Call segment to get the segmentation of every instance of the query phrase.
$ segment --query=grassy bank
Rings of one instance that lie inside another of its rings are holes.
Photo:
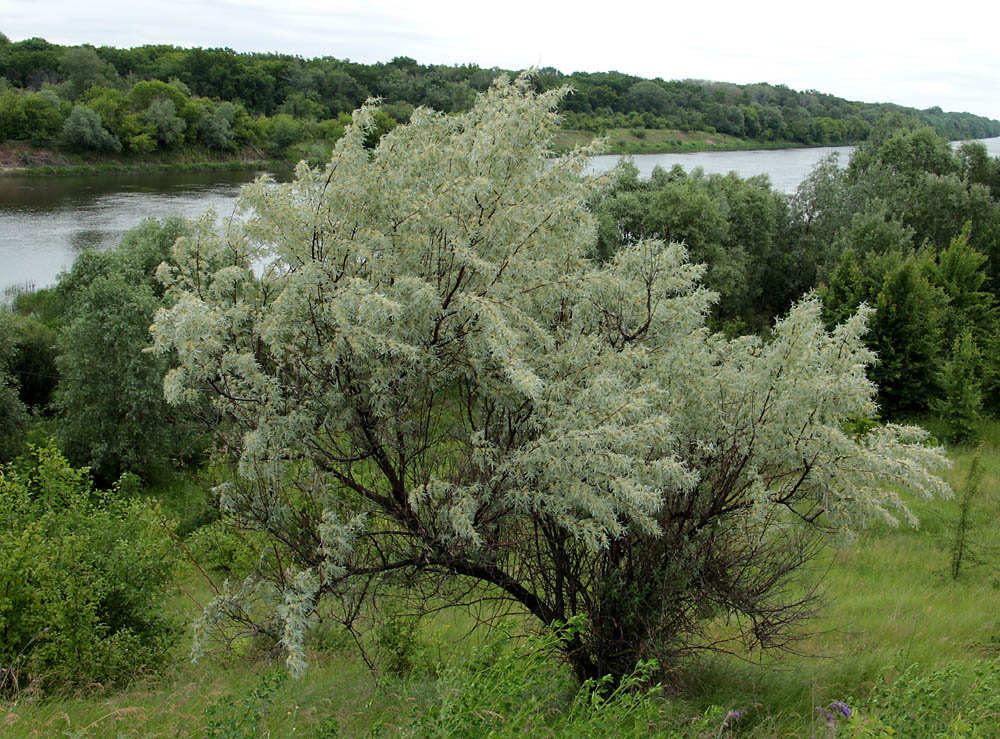
[[[604,135],[607,141],[605,150],[606,154],[646,154],[687,153],[703,151],[736,151],[741,150],[802,148],[801,144],[784,141],[779,142],[748,140],[724,134],[704,132],[685,132],[674,130],[622,128],[608,130]],[[561,153],[592,142],[596,135],[591,131],[558,131],[555,143],[555,150]]]
[[[611,730],[618,735],[684,737],[891,736],[989,736],[972,728],[1000,719],[1000,582],[996,574],[1000,518],[1000,423],[984,424],[982,451],[960,446],[951,450],[954,468],[944,473],[957,493],[955,499],[912,503],[922,523],[918,529],[880,525],[829,548],[814,570],[824,593],[823,619],[812,624],[813,635],[798,645],[799,655],[763,662],[751,654],[703,658],[684,666],[674,687],[650,694],[621,694],[606,702],[577,699],[569,671],[534,641],[488,638],[483,630],[469,632],[470,617],[453,609],[424,620],[415,633],[389,647],[392,662],[409,666],[374,678],[344,635],[319,629],[306,676],[297,681],[285,676],[281,663],[262,657],[206,660],[194,666],[187,657],[190,640],[178,648],[174,667],[165,675],[141,675],[129,690],[111,694],[95,684],[78,694],[38,699],[28,691],[0,706],[0,728],[5,736],[241,736],[269,732],[271,736],[405,736],[492,735],[595,736]],[[171,606],[189,625],[211,593],[192,566],[178,574],[178,591]],[[951,573],[963,495],[976,454],[985,469],[967,521],[964,559],[957,580]],[[183,485],[161,491],[179,513],[196,502],[197,494]]]
[[[27,168],[12,168],[0,171],[0,176],[69,176],[170,173],[182,172],[225,171],[244,171],[273,168],[279,166],[287,167],[288,163],[281,160],[233,160],[224,162],[212,161],[169,163],[142,162],[136,163],[119,163],[109,162],[98,164],[41,165]]]
[[[109,155],[85,155],[31,147],[24,143],[7,143],[0,146],[0,176],[100,175],[105,174],[137,174],[200,171],[236,171],[275,167],[287,167],[296,163],[291,159],[266,159],[256,150],[245,150],[226,159],[197,148],[174,152],[162,152],[153,158],[139,159]],[[606,131],[606,154],[648,154],[795,148],[801,146],[790,142],[766,142],[742,139],[725,134],[654,129],[620,128]],[[557,133],[554,149],[560,154],[591,143],[596,135],[590,132],[564,130]]]
[[[71,153],[53,149],[33,147],[24,142],[8,142],[0,145],[0,176],[100,175],[105,174],[141,174],[202,171],[242,171],[289,165],[283,159],[268,159],[255,150],[246,149],[225,157],[197,147],[171,152],[162,152],[147,158]]]

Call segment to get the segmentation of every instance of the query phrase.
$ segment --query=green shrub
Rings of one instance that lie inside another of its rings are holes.
[[[15,334],[15,318],[8,313],[0,312],[0,462],[6,461],[18,453],[23,442],[23,436],[28,417],[26,409],[19,396],[17,378],[11,367],[17,345],[17,338]]]
[[[216,573],[220,573],[232,579],[241,579],[252,573],[256,568],[262,548],[266,545],[266,541],[262,536],[252,535],[238,529],[225,520],[219,519],[207,523],[193,531],[187,539],[187,546],[192,555],[203,569]]]
[[[419,632],[420,622],[418,618],[400,616],[388,619],[377,629],[376,642],[381,653],[380,666],[389,674],[399,677],[409,675],[415,671],[426,673],[430,663],[428,646],[421,638]]]
[[[15,316],[12,321],[14,347],[9,364],[9,370],[12,376],[16,378],[21,400],[26,407],[40,411],[47,407],[58,379],[58,369],[56,365],[56,332],[37,319],[27,316]]]
[[[857,710],[851,714],[847,736],[947,737],[979,737],[996,736],[997,718],[1000,713],[1000,668],[995,661],[982,660],[971,666],[951,666],[922,675],[918,665],[912,665],[896,677],[886,676],[879,680],[866,700],[857,703]],[[856,701],[849,699],[846,703],[854,705]]]
[[[275,695],[287,679],[288,673],[282,670],[277,670],[264,675],[252,689],[244,694],[221,697],[207,706],[205,713],[206,719],[205,736],[231,739],[256,736],[260,734]]]
[[[139,501],[122,499],[121,491],[94,492],[85,469],[73,469],[59,452],[51,447],[31,447],[30,457],[0,470],[0,586],[0,691],[13,692],[31,684],[41,690],[98,683],[106,685],[124,682],[143,671],[154,669],[165,661],[179,631],[164,607],[177,554],[156,510]]]
[[[90,466],[98,480],[108,484],[126,471],[142,475],[147,480],[192,449],[182,413],[168,407],[163,397],[163,381],[171,359],[143,352],[153,342],[148,328],[162,302],[162,289],[153,275],[176,239],[188,232],[188,224],[177,217],[163,220],[149,219],[124,234],[117,249],[79,254],[70,271],[60,274],[57,290],[65,305],[58,341],[59,356],[56,360],[60,378],[53,401],[60,420],[59,436],[71,461]]]
[[[51,328],[56,329],[61,325],[65,309],[65,296],[54,287],[36,288],[33,284],[17,292],[12,302],[12,309],[14,313],[22,316],[34,318]]]

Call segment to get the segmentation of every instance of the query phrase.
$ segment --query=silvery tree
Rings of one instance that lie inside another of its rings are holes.
[[[258,573],[220,593],[201,621],[203,632],[234,618],[249,621],[271,604],[271,629],[296,669],[303,668],[303,635],[320,610],[352,627],[384,599],[420,594],[434,604],[467,602],[477,597],[507,599],[546,626],[574,618],[581,625],[563,644],[578,676],[627,675],[641,658],[674,661],[689,650],[744,640],[749,647],[782,647],[811,609],[811,593],[796,582],[820,531],[855,529],[871,517],[911,519],[900,490],[926,496],[949,492],[932,471],[946,461],[917,428],[887,426],[852,436],[847,421],[874,414],[874,388],[864,373],[873,356],[864,346],[865,310],[827,333],[816,299],[805,298],[765,337],[724,338],[704,326],[713,295],[698,285],[702,267],[688,263],[683,246],[646,240],[625,247],[607,264],[589,262],[596,231],[584,204],[590,185],[580,175],[587,151],[554,161],[547,158],[561,90],[535,96],[523,77],[497,83],[466,113],[449,116],[421,109],[371,151],[363,144],[374,110],[361,108],[324,170],[300,166],[291,184],[256,183],[242,192],[239,219],[220,233],[208,216],[159,271],[174,303],[153,324],[156,346],[180,358],[164,384],[169,400],[181,402],[210,399],[218,449],[235,467],[234,477],[218,489],[221,507],[235,527],[260,532],[271,544]]]

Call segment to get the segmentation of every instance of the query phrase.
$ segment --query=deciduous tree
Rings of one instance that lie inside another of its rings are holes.
[[[90,466],[101,481],[111,483],[126,470],[146,477],[165,459],[183,447],[184,432],[176,422],[177,416],[163,399],[162,382],[168,364],[163,358],[143,351],[151,344],[148,328],[161,301],[161,286],[153,278],[153,273],[175,239],[188,229],[182,219],[171,219],[161,222],[151,219],[126,233],[118,249],[101,252],[85,252],[78,257],[70,271],[61,276],[57,290],[66,302],[65,324],[59,334],[57,363],[60,377],[54,398],[60,421],[60,432],[67,454],[77,464]]]

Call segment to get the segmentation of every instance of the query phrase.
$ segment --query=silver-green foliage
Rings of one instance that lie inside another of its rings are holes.
[[[185,121],[176,114],[176,108],[173,101],[164,97],[155,97],[144,113],[144,118],[153,127],[157,141],[162,145],[169,146],[178,142],[181,138],[186,125]]]
[[[294,667],[302,667],[302,634],[319,606],[330,605],[349,625],[389,582],[417,589],[435,579],[435,597],[466,598],[470,581],[512,599],[547,625],[583,613],[587,625],[565,645],[579,677],[628,676],[641,658],[670,659],[698,644],[701,627],[718,615],[736,616],[750,645],[780,646],[809,603],[786,588],[811,550],[808,529],[854,529],[872,518],[913,521],[899,490],[929,496],[949,491],[931,471],[946,462],[920,429],[890,425],[855,438],[841,429],[846,419],[874,415],[874,388],[864,374],[874,355],[862,345],[867,309],[827,333],[813,297],[796,305],[767,338],[714,336],[704,326],[714,295],[698,286],[702,267],[688,263],[683,246],[643,239],[598,266],[590,261],[596,229],[584,206],[590,185],[579,175],[586,151],[554,162],[546,156],[561,90],[534,96],[527,79],[496,83],[468,113],[450,116],[421,109],[370,152],[363,143],[374,112],[362,108],[322,171],[300,166],[291,184],[257,183],[244,189],[236,219],[220,234],[209,215],[160,270],[173,306],[160,311],[153,328],[157,348],[176,352],[180,363],[165,379],[166,394],[174,403],[209,397],[215,409],[214,431],[240,475],[218,491],[224,511],[238,526],[267,532],[280,555],[275,566],[220,597],[205,625],[247,614],[236,606],[236,594],[265,596],[285,622],[278,632]]]
[[[63,125],[62,137],[65,143],[72,148],[85,150],[121,152],[121,143],[117,138],[102,126],[101,118],[96,112],[80,105],[75,105]]]

